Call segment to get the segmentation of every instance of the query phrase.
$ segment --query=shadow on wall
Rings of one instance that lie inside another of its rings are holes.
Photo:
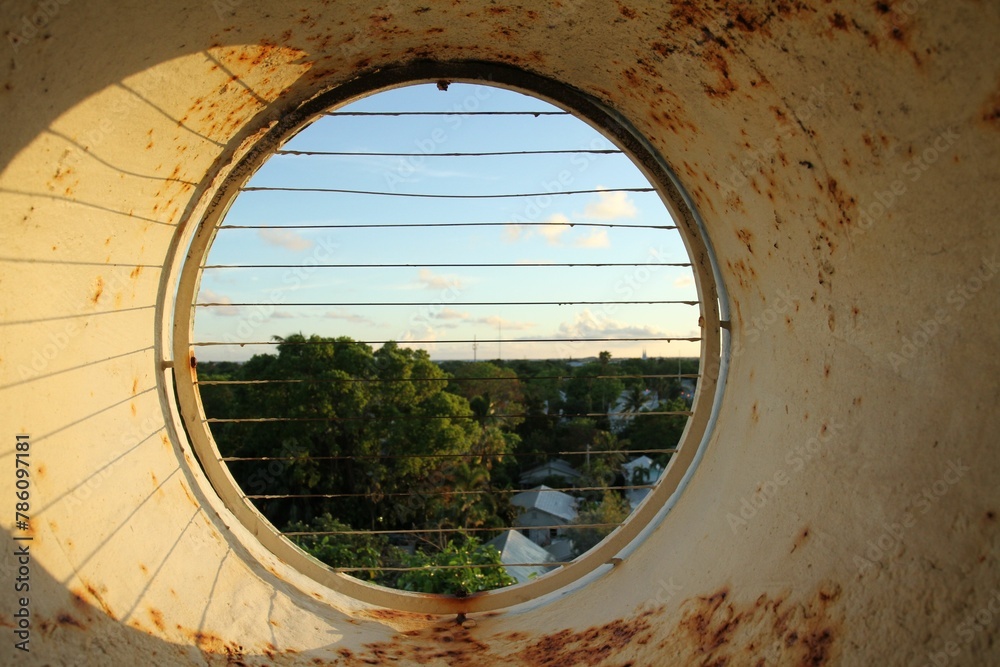
[[[0,626],[8,628],[0,654],[14,655],[20,664],[61,664],[78,661],[73,656],[91,655],[91,661],[106,664],[133,664],[137,656],[155,657],[156,664],[165,665],[187,665],[200,663],[217,648],[210,643],[219,640],[190,630],[192,645],[172,644],[149,634],[140,628],[144,625],[155,626],[164,624],[164,618],[150,610],[146,619],[130,618],[117,619],[87,600],[101,604],[101,592],[76,576],[69,582],[61,582],[30,557],[32,541],[15,541],[8,531],[1,530],[0,545],[5,558],[0,564],[0,575],[5,580],[26,584],[26,590],[11,592],[15,597],[12,615],[0,614]]]

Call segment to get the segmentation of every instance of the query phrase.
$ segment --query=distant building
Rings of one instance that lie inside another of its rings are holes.
[[[516,494],[511,498],[511,504],[523,509],[514,522],[515,526],[534,543],[544,547],[565,533],[563,526],[571,525],[577,518],[577,498],[543,485],[534,489]]]
[[[551,570],[554,566],[534,565],[523,564],[539,564],[552,561],[553,557],[549,552],[515,530],[508,530],[485,544],[495,547],[500,552],[501,561],[510,575],[519,583],[529,581]]]
[[[572,540],[567,537],[556,537],[545,549],[552,557],[557,562],[568,562],[573,560],[574,548],[574,544]]]
[[[566,461],[562,459],[553,459],[545,463],[522,473],[519,480],[522,487],[532,488],[549,479],[556,478],[562,479],[568,485],[574,485],[582,475]]]
[[[637,409],[630,409],[629,402],[631,395],[631,390],[624,390],[613,405],[608,410],[611,429],[613,433],[621,433],[631,422],[635,417],[635,412],[642,411],[655,411],[660,405],[658,393],[647,388],[643,393],[643,402]]]
[[[638,485],[655,484],[665,469],[647,456],[643,455],[623,464],[622,469],[625,482],[627,486]],[[653,489],[646,488],[644,489],[629,489],[624,493],[633,511]]]

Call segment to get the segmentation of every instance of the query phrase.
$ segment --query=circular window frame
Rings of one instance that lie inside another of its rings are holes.
[[[281,116],[261,116],[259,138],[243,146],[242,155],[218,162],[214,173],[207,173],[203,192],[204,214],[181,225],[181,229],[192,229],[184,257],[170,263],[176,267],[172,303],[160,309],[169,320],[164,322],[164,359],[172,359],[175,408],[203,472],[226,508],[268,551],[319,584],[361,602],[405,612],[447,614],[494,611],[529,602],[579,583],[602,567],[610,568],[638,543],[648,527],[664,515],[694,469],[708,437],[718,399],[724,384],[723,342],[719,275],[711,248],[691,202],[662,157],[625,119],[593,98],[562,83],[505,65],[463,62],[443,63],[424,62],[370,72],[304,100],[273,103],[270,108],[286,107]],[[416,84],[437,82],[460,83],[494,86],[536,97],[574,115],[595,129],[630,157],[653,187],[676,222],[691,261],[699,300],[701,337],[700,374],[688,422],[664,473],[654,488],[625,521],[597,545],[574,560],[534,580],[463,597],[408,592],[376,585],[335,571],[301,549],[271,524],[250,502],[225,465],[205,416],[199,393],[192,342],[195,304],[200,284],[201,268],[231,203],[254,173],[289,139],[323,113],[379,92]],[[179,243],[174,253],[185,251]]]

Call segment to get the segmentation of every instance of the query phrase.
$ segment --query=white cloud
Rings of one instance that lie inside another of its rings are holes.
[[[444,320],[464,320],[469,318],[469,314],[460,312],[449,308],[445,308],[439,313],[433,315],[434,318]]]
[[[611,220],[620,218],[633,217],[637,214],[637,209],[626,192],[611,192],[603,191],[598,194],[599,201],[588,204],[585,209],[585,215],[590,218],[601,220]]]
[[[508,320],[502,318],[498,316],[489,316],[475,319],[473,322],[488,325],[492,327],[499,327],[505,330],[524,330],[532,328],[537,325],[532,322],[523,322]]]
[[[647,325],[641,326],[624,323],[599,314],[595,315],[588,308],[576,315],[575,319],[571,322],[565,322],[560,325],[559,330],[560,334],[570,338],[600,338],[611,337],[634,338],[648,338],[665,337],[670,335],[662,330]]]
[[[517,224],[509,224],[504,226],[503,238],[505,242],[512,243],[521,239],[525,235],[524,226]]]
[[[536,236],[542,236],[550,246],[560,246],[563,235],[571,229],[570,220],[564,213],[554,213],[539,224],[529,226],[513,223],[504,226],[503,241],[510,243],[529,239]]]
[[[574,246],[585,248],[595,248],[610,247],[610,242],[608,236],[607,230],[603,229],[598,229],[585,237],[578,239],[574,242]]]
[[[295,319],[297,316],[291,312],[287,311],[275,311],[272,315],[273,318],[278,319]]]
[[[435,274],[428,269],[419,269],[417,281],[418,287],[428,289],[450,289],[448,288],[463,289],[463,282],[456,276],[447,276]]]
[[[279,247],[295,252],[304,251],[312,248],[315,244],[315,242],[305,238],[293,231],[288,230],[268,229],[262,229],[257,231],[258,237],[267,244],[272,246]]]
[[[240,308],[236,306],[232,306],[232,298],[207,289],[202,289],[199,294],[198,303],[208,303],[225,304],[225,305],[212,307],[207,311],[215,315],[224,316],[240,316]]]
[[[539,233],[545,238],[549,245],[560,245],[562,236],[572,227],[568,224],[569,218],[565,215],[561,213],[555,213],[545,220],[546,225],[538,227]]]
[[[683,275],[676,278],[673,282],[673,286],[680,288],[690,286],[694,284],[694,280],[692,276],[688,275]]]
[[[337,310],[339,311],[328,311],[324,316],[325,318],[332,319],[342,320],[354,323],[374,325],[376,323],[369,319],[359,315]]]

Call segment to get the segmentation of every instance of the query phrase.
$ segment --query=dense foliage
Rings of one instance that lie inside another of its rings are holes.
[[[245,363],[203,363],[199,366],[202,400],[208,417],[258,420],[213,423],[213,433],[223,456],[247,460],[229,460],[232,475],[266,518],[285,532],[310,534],[292,537],[302,548],[330,566],[348,568],[353,576],[408,590],[464,595],[513,583],[494,549],[483,544],[517,517],[508,499],[520,489],[519,476],[550,458],[568,459],[583,475],[578,485],[605,490],[580,493],[580,523],[617,523],[628,515],[628,504],[620,492],[605,488],[622,484],[623,451],[659,449],[675,445],[687,420],[683,416],[642,414],[650,391],[666,400],[655,411],[687,410],[676,375],[679,368],[677,359],[610,359],[610,353],[583,365],[555,360],[434,363],[426,352],[388,344],[377,350],[346,337],[326,338],[296,334],[277,341],[277,354],[257,354]],[[609,530],[578,528],[574,533],[579,552],[598,542]],[[607,414],[614,406],[637,415],[613,428]],[[684,360],[683,373],[697,372],[697,360]],[[665,466],[669,455],[650,455]],[[408,573],[387,568],[421,567]],[[550,486],[566,486],[564,481],[552,480]]]

